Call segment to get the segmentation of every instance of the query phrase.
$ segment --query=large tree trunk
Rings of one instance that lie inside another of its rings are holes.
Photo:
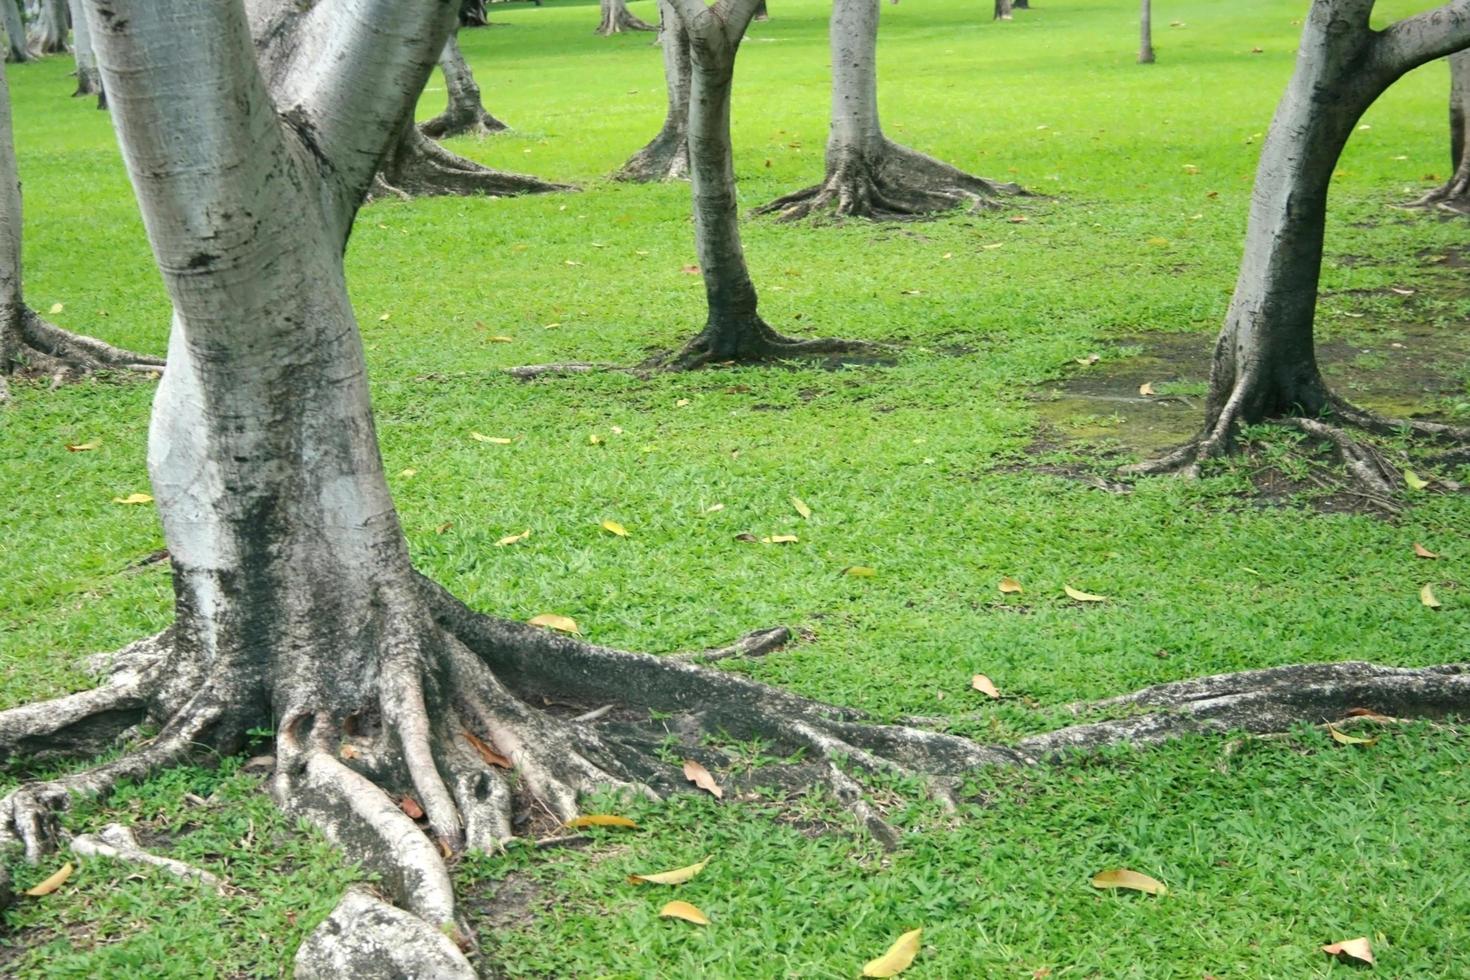
[[[507,125],[494,117],[483,107],[481,92],[457,42],[457,36],[452,36],[445,46],[438,63],[445,79],[447,92],[447,107],[441,114],[420,125],[421,132],[427,137],[438,139],[467,134],[480,136],[509,129]]]
[[[50,377],[57,382],[100,370],[139,371],[153,374],[162,369],[162,360],[116,348],[90,337],[69,333],[46,321],[24,301],[21,263],[23,216],[12,129],[8,82],[0,71],[0,403],[9,399],[8,375],[22,373]]]
[[[67,43],[69,23],[67,0],[41,0],[32,43],[43,54],[65,53],[69,50]]]
[[[687,178],[689,171],[688,133],[691,68],[688,33],[668,0],[660,0],[660,44],[662,48],[667,97],[666,117],[662,127],[654,139],[632,156],[614,176],[618,180],[642,182]]]
[[[1140,25],[1140,46],[1137,61],[1142,64],[1150,64],[1155,62],[1155,55],[1151,39],[1151,0],[1141,0]]]
[[[73,43],[76,66],[77,87],[73,97],[96,95],[99,109],[106,109],[106,99],[92,46],[88,19],[83,15],[82,0],[72,0]]]
[[[1452,176],[1447,182],[1414,202],[1412,206],[1423,207],[1433,206],[1456,212],[1470,214],[1470,154],[1466,151],[1470,143],[1470,50],[1449,55],[1448,62],[1451,79],[1449,102],[1449,121]]]
[[[1204,430],[1198,440],[1157,461],[1134,469],[1143,472],[1183,468],[1193,472],[1198,459],[1231,451],[1238,426],[1287,417],[1310,434],[1331,438],[1353,472],[1361,471],[1374,490],[1386,491],[1395,483],[1374,458],[1362,458],[1314,419],[1331,413],[1356,424],[1391,429],[1393,424],[1377,422],[1330,393],[1316,363],[1313,331],[1330,183],[1340,155],[1360,116],[1390,84],[1410,69],[1470,42],[1470,0],[1460,0],[1374,33],[1369,23],[1373,0],[1314,0],[1306,21],[1293,75],[1271,123],[1258,166],[1239,277],[1214,354]],[[1455,430],[1430,423],[1405,424],[1431,435],[1453,435]]]
[[[645,22],[631,13],[627,5],[627,0],[600,0],[601,20],[594,33],[605,36],[628,31],[656,31],[656,27]]]
[[[576,190],[574,186],[543,181],[532,176],[496,170],[459,156],[426,136],[409,120],[402,124],[399,137],[391,148],[373,185],[372,197],[395,196],[405,200],[415,197],[484,195],[494,197]]]
[[[938,160],[886,139],[879,124],[877,101],[877,40],[880,0],[834,0],[830,28],[832,79],[831,116],[823,182],[783,197],[759,208],[757,213],[774,213],[784,220],[822,214],[901,220],[967,206],[974,208],[994,206],[996,197],[1021,193],[1017,185],[995,182],[968,174]]]
[[[0,20],[3,24],[7,42],[6,62],[25,62],[34,60],[35,55],[30,47],[20,7],[20,0],[0,0]]]

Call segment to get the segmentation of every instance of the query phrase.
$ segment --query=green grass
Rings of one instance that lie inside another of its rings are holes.
[[[811,696],[855,704],[882,716],[971,712],[968,676],[984,671],[1010,696],[969,731],[1002,740],[1061,723],[1060,705],[1200,673],[1353,657],[1409,665],[1462,660],[1470,632],[1470,502],[1429,494],[1395,522],[1252,502],[1244,463],[1199,482],[1145,481],[1125,497],[1028,470],[1043,422],[1031,395],[1082,372],[1073,359],[1100,352],[1106,370],[1166,333],[1210,334],[1220,323],[1236,271],[1256,152],[1291,66],[1299,4],[1178,2],[1157,19],[1157,66],[1133,65],[1134,3],[1055,0],[998,25],[973,1],[883,5],[881,109],[892,137],[984,175],[1015,180],[1050,197],[990,214],[895,227],[744,225],[747,252],[767,319],[784,332],[903,341],[899,363],[884,368],[728,370],[646,380],[611,375],[523,385],[495,372],[512,364],[574,359],[631,362],[680,343],[703,321],[685,186],[628,187],[603,178],[656,131],[663,111],[661,66],[647,35],[594,38],[595,7],[551,1],[544,8],[494,6],[496,26],[461,37],[493,111],[516,131],[452,147],[494,165],[584,185],[576,196],[376,204],[363,212],[349,248],[349,276],[368,347],[383,450],[416,563],[476,607],[523,619],[547,610],[574,616],[595,642],[657,652],[709,645],[777,621],[812,631],[810,641],[740,669]],[[490,961],[515,976],[850,976],[908,927],[929,930],[912,977],[1065,975],[1301,977],[1333,971],[1319,944],[1368,933],[1391,976],[1470,974],[1462,825],[1470,788],[1463,729],[1411,726],[1362,752],[1335,748],[1316,732],[1240,749],[1207,739],[1040,772],[977,776],[984,804],[943,819],[910,787],[877,789],[907,834],[891,858],[873,852],[821,798],[637,806],[644,830],[583,851],[477,858],[462,865],[463,887],[491,924],[500,879],[536,886],[528,914],[482,930]],[[120,818],[169,832],[168,851],[213,867],[241,889],[223,897],[93,864],[58,894],[11,912],[0,969],[21,976],[274,976],[286,969],[298,937],[328,911],[349,873],[322,843],[288,828],[233,763],[163,777],[68,818],[77,829]],[[53,392],[25,385],[0,420],[0,468],[10,505],[0,521],[0,708],[86,686],[80,658],[164,627],[172,614],[166,570],[129,565],[163,544],[152,511],[110,501],[147,488],[144,453],[150,386],[93,382]],[[1390,209],[1445,174],[1445,69],[1437,64],[1406,78],[1368,115],[1342,161],[1328,234],[1321,341],[1355,348],[1361,374],[1399,340],[1458,385],[1404,390],[1404,408],[1470,416],[1466,369],[1434,345],[1461,332],[1470,304],[1456,271],[1425,260],[1465,241],[1463,224]],[[104,113],[72,100],[64,59],[9,68],[26,202],[26,294],[63,325],[142,350],[162,351],[169,311]],[[733,126],[742,201],[750,207],[817,179],[827,116],[825,4],[781,0],[741,51]],[[687,864],[709,853],[717,858],[682,894],[716,919],[705,932],[653,919],[664,898],[622,885],[625,873]],[[1171,884],[1159,902],[1093,894],[1086,879],[1111,863],[1132,865]],[[1127,441],[1130,412],[1107,407],[1088,423]],[[1063,584],[1112,597],[1098,609],[1069,603]],[[798,544],[766,547],[734,538],[797,532]],[[1086,463],[1090,447],[1067,443],[1044,458]],[[1432,614],[1416,598],[1428,581],[1445,606]],[[420,115],[437,113],[444,95],[436,77]],[[474,442],[470,431],[516,437],[509,447]],[[995,592],[1002,574],[1026,585],[1019,598]],[[598,530],[607,517],[628,526],[626,541]],[[1440,553],[1437,563],[1412,558],[1414,540]],[[875,567],[871,580],[838,574],[853,563]],[[530,528],[529,540],[504,549],[495,540]],[[1161,383],[1198,395],[1198,376]]]

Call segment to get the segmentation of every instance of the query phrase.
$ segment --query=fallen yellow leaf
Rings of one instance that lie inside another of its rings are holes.
[[[648,883],[655,884],[676,885],[684,883],[695,877],[704,869],[711,859],[707,857],[699,863],[670,871],[638,875],[630,875],[628,879],[631,884],[643,884]]]
[[[705,508],[705,513],[714,513],[723,510],[726,506],[722,503],[717,503]]]
[[[100,440],[95,440],[84,443],[78,444],[68,444],[64,447],[69,451],[76,452],[94,451],[99,448],[101,444]]]
[[[61,887],[73,873],[74,867],[71,862],[66,862],[60,869],[41,882],[31,888],[26,890],[25,895],[33,897],[41,897],[51,894]]]
[[[798,535],[774,535],[760,539],[765,543],[775,544],[794,543],[798,541]]]
[[[793,495],[790,500],[794,508],[803,519],[811,519],[812,512],[808,505],[800,498]]]
[[[1003,577],[1000,582],[998,587],[1000,592],[1004,594],[1019,593],[1023,593],[1023,586],[1016,580],[1009,577]]]
[[[55,303],[49,308],[48,315],[55,315],[61,313],[64,309],[64,304],[59,302]]]
[[[1339,744],[1346,745],[1373,746],[1379,740],[1375,737],[1359,737],[1344,733],[1331,724],[1327,724],[1326,728],[1333,740]]]
[[[687,398],[681,398],[676,400],[675,407],[685,407],[690,404],[690,400]]]
[[[876,570],[869,566],[854,565],[843,569],[842,574],[854,577],[874,577],[876,574]]]
[[[1359,937],[1321,946],[1321,951],[1344,962],[1350,962],[1357,961],[1372,966],[1375,962],[1368,937]]]
[[[1163,895],[1167,893],[1166,886],[1152,877],[1126,869],[1110,869],[1097,873],[1091,880],[1092,887],[1103,889],[1122,889],[1133,890],[1153,895]]]
[[[1433,609],[1441,608],[1441,603],[1435,595],[1430,584],[1425,584],[1421,589],[1419,594],[1421,603],[1426,607]]]
[[[619,522],[608,519],[601,522],[601,528],[614,535],[621,537],[629,537],[629,532]]]
[[[905,933],[881,956],[870,961],[864,966],[862,976],[866,978],[884,978],[896,976],[912,964],[920,948],[922,929],[916,929]]]
[[[1000,693],[990,678],[983,674],[975,674],[972,678],[971,685],[973,689],[982,692],[991,698],[996,699],[1000,697]]]
[[[1140,384],[1138,391],[1141,396],[1155,396],[1157,393],[1152,384],[1147,382],[1141,385]]]
[[[477,431],[473,431],[469,434],[476,441],[499,445],[506,445],[511,444],[512,439],[503,437],[493,437],[485,435]]]
[[[575,620],[570,617],[549,613],[544,613],[536,616],[527,622],[531,625],[543,626],[557,631],[574,634],[580,634],[580,630]]]
[[[391,317],[391,312],[385,312],[378,317],[379,321],[388,321]]]
[[[504,536],[496,542],[496,547],[504,547],[519,542],[528,538],[531,533],[529,528],[520,533]]]
[[[406,468],[400,472],[400,476],[406,478],[410,478],[417,474],[417,470],[413,468]]]
[[[1077,602],[1100,602],[1107,601],[1108,597],[1084,592],[1067,585],[1063,587],[1067,596]]]
[[[1429,481],[1422,479],[1411,469],[1407,469],[1403,471],[1403,477],[1407,486],[1416,491],[1421,491],[1429,486]]]
[[[1439,556],[1435,553],[1430,551],[1418,542],[1414,542],[1413,547],[1414,554],[1419,558],[1428,559],[1437,559]]]
[[[707,925],[711,922],[702,911],[690,903],[676,900],[668,903],[662,907],[659,913],[660,917],[680,919],[698,925]]]
[[[602,444],[603,441],[601,437],[595,433],[589,435],[588,442],[591,445],[597,445]]]
[[[616,827],[634,829],[638,828],[636,822],[626,817],[608,814],[589,814],[576,817],[566,823],[565,827],[577,829],[588,827]]]
[[[124,497],[114,497],[112,503],[132,505],[152,503],[153,499],[150,495],[142,493],[134,493]]]
[[[724,792],[708,770],[700,763],[691,759],[684,759],[682,770],[686,778],[700,788],[710,793],[717,798],[722,799]]]
[[[494,335],[487,338],[488,341],[500,343],[510,343],[514,341],[513,337],[502,335]]]

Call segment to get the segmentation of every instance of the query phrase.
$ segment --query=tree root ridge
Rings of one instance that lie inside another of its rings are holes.
[[[645,370],[683,371],[723,364],[758,364],[797,359],[824,358],[838,360],[848,357],[856,359],[877,357],[891,352],[891,348],[870,342],[832,338],[804,339],[787,337],[774,330],[757,315],[734,323],[713,322],[680,350],[655,356],[639,367]]]
[[[420,132],[425,136],[435,140],[464,135],[483,136],[510,130],[509,126],[495,117],[481,106],[471,106],[457,107],[451,104],[443,113],[419,125]]]
[[[11,315],[12,328],[0,324],[0,333],[14,329],[13,338],[0,338],[0,373],[0,401],[6,397],[4,375],[18,373],[51,378],[54,386],[98,372],[117,371],[156,375],[164,369],[163,359],[118,348],[90,336],[72,333],[50,323],[29,307],[23,307]]]
[[[496,170],[459,156],[423,135],[417,128],[409,126],[375,179],[369,198],[396,197],[403,199],[432,196],[467,196],[482,195],[496,197],[578,190],[574,185],[547,182],[532,176]]]
[[[679,131],[666,129],[626,161],[611,177],[616,181],[650,183],[673,180],[687,180],[689,176],[689,161],[686,133]]]

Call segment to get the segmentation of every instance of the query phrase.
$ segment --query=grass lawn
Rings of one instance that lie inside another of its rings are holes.
[[[477,608],[513,617],[570,614],[596,643],[659,652],[718,645],[754,627],[784,622],[803,632],[792,648],[730,669],[878,716],[972,714],[956,730],[998,741],[1064,724],[1066,704],[1200,674],[1307,661],[1366,659],[1407,666],[1465,660],[1470,632],[1470,497],[1423,491],[1390,520],[1316,486],[1284,434],[1194,483],[1158,478],[1112,494],[1083,479],[1187,434],[1198,421],[1209,347],[1234,284],[1257,150],[1292,63],[1303,2],[1178,0],[1157,12],[1158,65],[1136,66],[1135,2],[1047,0],[1001,24],[976,0],[915,0],[883,8],[880,103],[891,137],[986,176],[1015,180],[1046,196],[995,212],[898,226],[745,224],[746,249],[768,322],[785,333],[901,342],[895,363],[831,371],[814,367],[718,370],[640,380],[617,373],[522,384],[498,369],[559,359],[631,363],[681,343],[703,323],[686,185],[615,185],[604,178],[657,130],[664,110],[660,56],[645,34],[595,38],[596,5],[493,6],[493,26],[460,35],[491,110],[515,130],[452,148],[489,164],[582,184],[583,192],[523,199],[381,202],[362,211],[347,256],[390,477],[417,566]],[[1309,977],[1343,971],[1318,946],[1366,934],[1388,976],[1470,977],[1470,727],[1428,722],[1392,728],[1374,747],[1349,749],[1306,727],[1278,740],[1195,739],[1027,772],[977,772],[960,814],[944,814],[914,785],[872,787],[904,843],[885,855],[822,793],[680,797],[659,805],[598,801],[641,822],[636,832],[593,831],[589,847],[467,858],[456,872],[490,972],[513,977],[853,977],[906,929],[926,929],[911,977]],[[121,865],[87,864],[56,894],[19,905],[0,934],[0,974],[27,977],[282,976],[297,945],[357,875],[325,843],[279,817],[239,758],[208,767],[173,771],[68,816],[75,831],[121,819],[162,852],[211,867],[233,886],[224,896]],[[94,381],[56,391],[21,383],[1,420],[0,709],[88,686],[82,657],[163,628],[172,616],[167,565],[137,563],[163,544],[154,512],[111,502],[148,488],[144,458],[151,385]],[[1391,208],[1447,177],[1446,69],[1437,63],[1404,79],[1368,114],[1341,162],[1328,233],[1319,332],[1330,381],[1364,405],[1470,421],[1470,294],[1462,278],[1470,225]],[[61,325],[139,350],[163,352],[170,313],[105,114],[71,99],[68,59],[8,67],[26,209],[26,296]],[[776,0],[739,55],[733,129],[742,203],[751,208],[819,177],[827,111],[826,3]],[[1161,899],[1093,891],[1091,874],[1116,865],[1147,872],[1171,887]],[[626,874],[685,866],[708,856],[708,869],[676,893],[626,885]],[[708,929],[656,917],[673,896],[705,909]],[[973,672],[990,675],[1007,697],[988,704],[968,686]],[[799,535],[787,546],[738,541],[742,533]],[[1160,407],[1136,396],[1141,380],[1177,400]],[[775,748],[750,745],[742,769],[761,769]],[[419,107],[426,118],[443,106],[437,75]],[[1064,585],[1110,597],[1085,607],[1063,596]],[[17,868],[24,885],[54,868]],[[1392,0],[1380,19],[1419,8]],[[1444,608],[1419,603],[1430,583]],[[1026,591],[1002,597],[1002,575]]]

